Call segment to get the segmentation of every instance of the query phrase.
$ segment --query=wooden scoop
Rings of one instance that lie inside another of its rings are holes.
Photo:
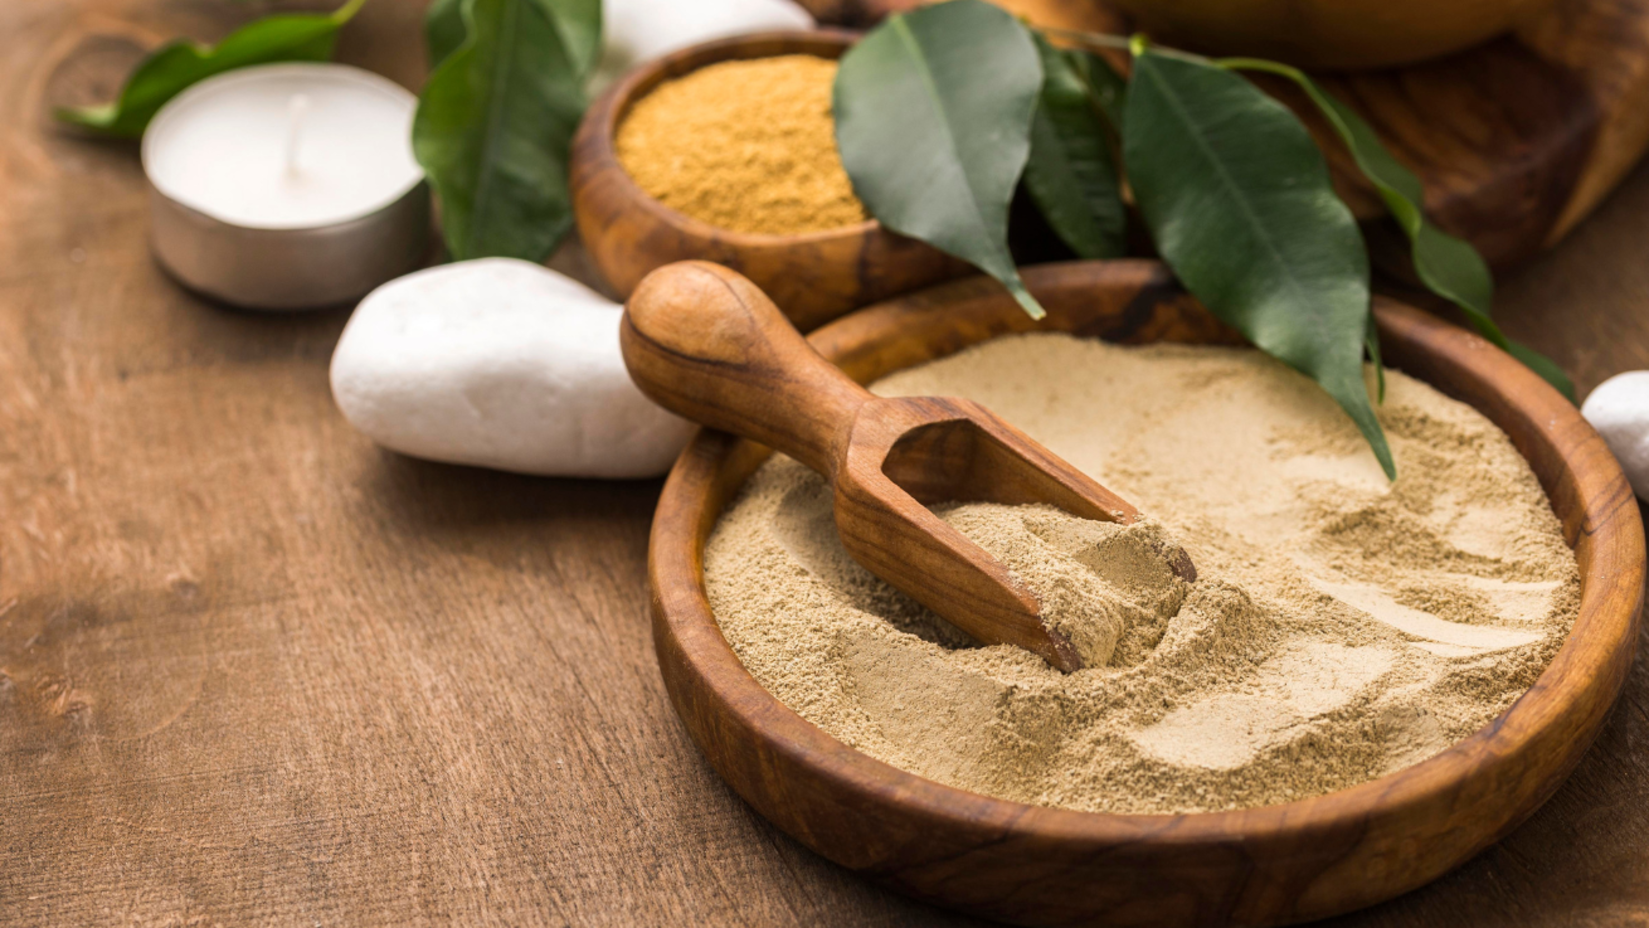
[[[1141,517],[1135,508],[979,405],[963,399],[930,397],[881,398],[873,395],[819,355],[760,290],[742,275],[716,264],[693,261],[664,266],[644,278],[627,303],[620,336],[624,360],[634,381],[652,400],[689,419],[769,445],[826,476],[834,489],[834,518],[844,547],[862,566],[985,644],[1011,643],[1035,652],[1061,671],[1081,669],[1082,660],[1067,637],[1042,622],[1038,599],[990,555],[923,505],[952,500],[1014,504],[1047,503],[1084,518],[1130,524]],[[1167,555],[1175,572],[1191,580],[1196,573],[1182,551]]]

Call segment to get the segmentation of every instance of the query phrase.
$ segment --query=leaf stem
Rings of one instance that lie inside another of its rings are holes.
[[[350,21],[364,4],[366,0],[350,0],[331,14],[332,20],[340,26]]]
[[[1095,48],[1125,51],[1136,56],[1148,43],[1143,34],[1128,36],[1069,29],[1049,26],[1033,26],[1032,29],[1046,36],[1062,39]],[[1165,56],[1205,64],[1212,63],[1209,58],[1186,51],[1149,43],[1152,52]]]
[[[1048,36],[1066,39],[1095,47],[1128,51],[1130,47],[1130,42],[1127,36],[1089,32],[1049,26],[1032,26],[1033,30]]]
[[[1282,63],[1263,59],[1244,57],[1228,57],[1211,60],[1214,65],[1230,70],[1249,70],[1267,72],[1299,81],[1306,79],[1304,73],[1298,69]]]

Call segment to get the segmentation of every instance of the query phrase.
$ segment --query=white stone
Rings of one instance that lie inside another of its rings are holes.
[[[1601,435],[1620,463],[1636,495],[1649,501],[1649,371],[1633,371],[1617,375],[1607,380],[1591,392],[1582,407],[1582,414]]]
[[[811,14],[790,0],[602,0],[604,52],[590,83],[591,93],[597,93],[630,68],[688,46],[728,36],[775,30],[803,30],[815,28]]]
[[[494,257],[433,267],[383,284],[360,303],[340,338],[330,366],[333,397],[347,420],[379,445],[415,457],[539,475],[616,478],[650,477],[666,471],[693,431],[692,424],[657,407],[634,386],[623,363],[618,340],[622,308],[571,279],[531,262]]]

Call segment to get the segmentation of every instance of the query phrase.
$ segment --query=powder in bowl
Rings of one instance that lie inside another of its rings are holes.
[[[774,696],[842,742],[902,769],[971,791],[1040,805],[1119,813],[1195,812],[1269,805],[1347,788],[1425,759],[1483,727],[1527,690],[1560,647],[1579,609],[1579,570],[1535,477],[1505,435],[1474,410],[1394,371],[1380,415],[1398,460],[1400,479],[1389,484],[1345,415],[1308,379],[1252,350],[1164,345],[1127,348],[1052,333],[1003,338],[883,380],[875,389],[886,395],[960,395],[979,401],[1143,509],[1151,521],[1129,529],[1082,520],[1046,507],[939,506],[940,515],[996,555],[1051,608],[1064,590],[1091,607],[1092,646],[1109,657],[1068,676],[1012,646],[981,647],[852,562],[835,538],[828,493],[820,477],[781,456],[763,465],[724,514],[705,549],[705,585],[720,628],[745,666]],[[1194,584],[1176,580],[1153,555],[1167,537],[1184,545],[1200,574]]]
[[[838,63],[807,54],[712,64],[661,85],[634,103],[619,127],[615,144],[620,163],[645,192],[672,208],[718,228],[747,233],[793,234],[836,229],[864,222],[868,216],[852,190],[835,145],[831,92]]]

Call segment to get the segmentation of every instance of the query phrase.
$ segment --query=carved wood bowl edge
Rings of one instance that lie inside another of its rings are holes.
[[[678,260],[703,259],[725,264],[753,279],[804,332],[859,306],[970,272],[967,265],[921,242],[890,232],[874,219],[838,229],[780,235],[743,232],[719,228],[664,204],[641,188],[618,160],[616,141],[618,129],[631,107],[660,84],[712,64],[798,53],[838,59],[858,39],[858,32],[823,27],[815,30],[772,31],[719,39],[688,47],[630,71],[590,105],[576,134],[571,153],[570,182],[579,232],[596,264],[611,285],[625,296],[652,269]]]
[[[1644,537],[1636,501],[1615,460],[1575,407],[1522,366],[1480,338],[1404,304],[1376,300],[1387,362],[1478,408],[1511,436],[1544,485],[1580,563],[1583,581],[1581,610],[1569,639],[1530,691],[1490,725],[1430,760],[1347,790],[1273,807],[1182,815],[1111,815],[1039,807],[980,796],[907,773],[848,748],[776,700],[745,670],[715,624],[703,584],[703,546],[722,509],[768,453],[764,447],[702,430],[678,460],[663,490],[652,531],[649,570],[656,651],[671,702],[709,761],[740,795],[782,829],[824,856],[918,898],[988,917],[1028,925],[1276,925],[1318,918],[1373,904],[1424,884],[1468,859],[1520,823],[1554,792],[1600,730],[1633,659],[1643,595]],[[997,336],[1037,328],[994,283],[969,277],[860,310],[812,334],[812,344],[862,382]],[[1124,342],[1166,341],[1232,343],[1240,340],[1181,291],[1158,262],[1129,260],[1046,265],[1027,269],[1026,281],[1050,312],[1046,327]]]

